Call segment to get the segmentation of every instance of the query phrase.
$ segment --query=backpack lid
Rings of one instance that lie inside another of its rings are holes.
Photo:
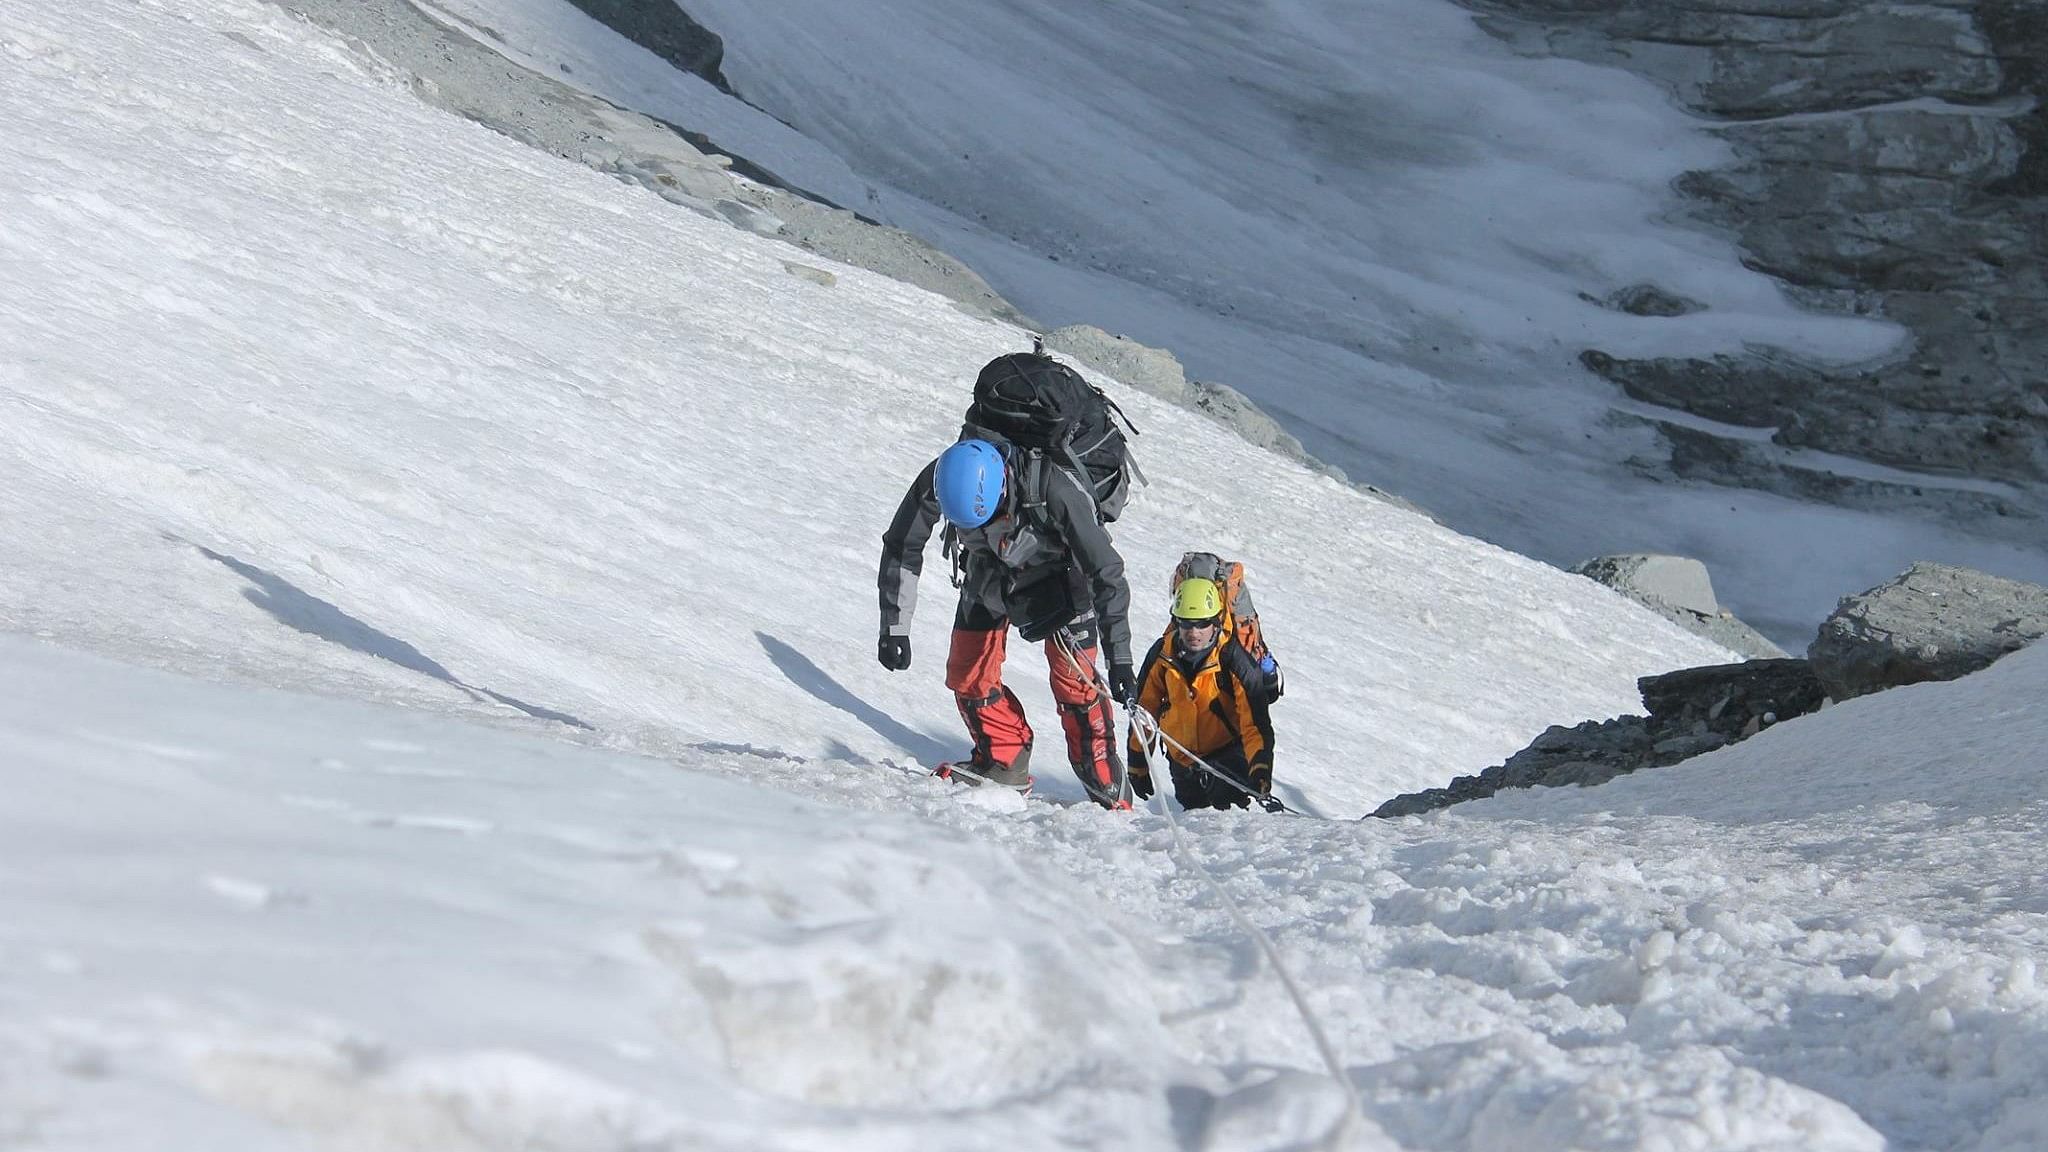
[[[1063,446],[1079,424],[1090,423],[1091,410],[1103,407],[1100,396],[1078,373],[1048,356],[1035,353],[1012,353],[993,358],[977,376],[969,421],[987,427],[1022,445],[1047,449]]]

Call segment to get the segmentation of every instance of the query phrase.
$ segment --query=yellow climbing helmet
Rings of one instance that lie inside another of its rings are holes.
[[[1210,621],[1219,618],[1223,611],[1221,592],[1215,581],[1203,578],[1189,578],[1181,582],[1177,588],[1171,614],[1177,619],[1191,621]]]

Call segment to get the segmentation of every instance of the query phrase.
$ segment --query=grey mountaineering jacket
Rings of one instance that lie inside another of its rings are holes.
[[[1036,462],[1039,481],[1013,473],[998,514],[979,528],[956,531],[965,569],[956,621],[1012,619],[1033,640],[1032,623],[1061,623],[1094,612],[1106,663],[1112,667],[1131,664],[1130,632],[1127,617],[1130,599],[1122,561],[1106,529],[1098,522],[1092,498],[1070,473],[1049,463]],[[942,515],[932,481],[937,461],[924,467],[905,495],[884,537],[879,580],[882,631],[906,636],[914,610],[925,548]],[[1018,491],[1035,487],[1042,491],[1042,508],[1026,509]],[[1063,605],[1066,618],[1053,620]]]

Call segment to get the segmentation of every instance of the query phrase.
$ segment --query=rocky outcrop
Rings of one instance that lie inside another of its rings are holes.
[[[862,267],[945,296],[969,313],[1036,327],[967,266],[907,232],[874,224],[779,180],[774,174],[723,151],[701,134],[625,110],[528,68],[508,66],[498,33],[484,25],[444,23],[408,0],[273,0],[280,6],[334,32],[377,67],[398,74],[420,98],[534,147],[646,188],[674,204],[844,263]],[[606,10],[622,18],[627,35],[665,45],[671,59],[695,61],[694,70],[717,80],[718,38],[692,39],[694,25],[670,4],[643,5],[592,1],[582,5],[595,16]]]
[[[1800,451],[1769,442],[1725,436],[1673,422],[1657,421],[1654,425],[1669,455],[1652,469],[1653,474],[1770,491],[1793,498],[1882,513],[1913,511],[1990,534],[2030,542],[2048,531],[2041,523],[2041,498],[2000,483],[1876,469],[1837,471],[1837,459],[1808,461]],[[1694,373],[1694,383],[1710,377],[1714,368],[1729,364],[1728,357],[1712,362],[1699,362],[1681,371]],[[1687,386],[1675,375],[1668,381],[1674,390]],[[1658,362],[1635,362],[1634,370]],[[1818,372],[1805,377],[1818,381]]]
[[[1773,659],[1695,668],[1639,679],[1638,687],[1649,715],[1585,722],[1570,728],[1555,725],[1505,763],[1453,781],[1449,786],[1395,797],[1371,814],[1377,818],[1413,815],[1514,788],[1597,784],[1640,769],[1674,764],[1748,737],[1769,725],[1817,710],[1826,694],[1805,660]]]
[[[2048,633],[2048,588],[1945,565],[1921,562],[1882,586],[1843,599],[1807,652],[1813,669],[1832,697],[1840,700],[1910,683],[1955,679],[1980,669]]]
[[[1233,429],[1250,442],[1291,459],[1334,472],[1309,455],[1300,442],[1238,392],[1224,385],[1188,380],[1178,359],[1170,351],[1154,348],[1085,323],[1055,329],[1044,336],[1045,346],[1155,396],[1197,410]]]
[[[1147,393],[1183,406],[1191,401],[1190,386],[1180,362],[1170,351],[1155,348],[1089,324],[1075,324],[1054,329],[1044,334],[1043,343],[1048,350],[1071,357],[1085,366],[1104,373]]]
[[[1687,175],[1679,186],[1699,217],[1738,236],[1751,266],[1778,278],[1808,306],[1890,319],[1911,331],[1911,344],[1892,360],[1849,371],[1802,364],[1764,347],[1713,360],[1625,360],[1589,348],[1583,362],[1635,398],[1726,423],[1771,430],[1777,448],[1820,450],[1907,470],[2032,486],[2048,482],[2048,4],[1984,0],[1463,0],[1491,30],[1524,48],[1625,67],[1661,82],[1688,108],[1713,120],[1735,154],[1732,165]],[[1730,438],[1718,452],[1677,444],[1673,466],[1685,476],[1821,499],[1882,500],[1912,485],[1816,478],[1828,468],[1763,452],[1753,443]],[[1933,483],[1910,496],[1935,514],[1968,516],[2010,536],[2039,532],[2040,497]]]
[[[1643,317],[1672,317],[1686,315],[1705,310],[1706,306],[1700,302],[1672,293],[1653,284],[1639,283],[1622,288],[1603,297],[1596,297],[1584,292],[1578,293],[1582,299],[1612,310]]]
[[[1685,610],[1700,616],[1718,616],[1720,609],[1707,569],[1700,561],[1685,557],[1655,554],[1619,554],[1595,558],[1572,569],[1575,574],[1586,576],[1641,603]]]
[[[667,0],[649,4],[646,0],[569,0],[574,6],[680,69],[703,78],[730,95],[733,90],[721,71],[724,49],[721,38],[692,19],[678,4]]]
[[[1394,797],[1371,814],[1377,817],[1411,816],[1512,788],[1597,784],[1643,768],[1671,765],[1754,735],[1763,728],[1819,709],[1828,703],[1896,686],[1962,677],[2048,634],[2048,588],[1940,564],[1920,563],[1883,585],[1842,600],[1803,659],[1767,659],[1687,669],[1637,680],[1647,715],[1551,727],[1506,762],[1439,788]],[[1620,584],[1697,601],[1702,573],[1690,573],[1678,557],[1608,557],[1585,566]]]
[[[1171,353],[1085,323],[1054,329],[1043,336],[1044,347],[1147,393],[1197,411],[1234,430],[1247,441],[1342,481],[1350,482],[1343,472],[1309,454],[1298,440],[1236,390],[1220,384],[1188,379],[1178,359]],[[1400,497],[1368,484],[1353,484],[1361,491],[1434,520],[1429,512]]]
[[[1694,633],[1750,658],[1780,658],[1787,655],[1782,649],[1719,606],[1707,569],[1700,561],[1685,557],[1651,554],[1620,554],[1595,558],[1570,570],[1608,587]]]

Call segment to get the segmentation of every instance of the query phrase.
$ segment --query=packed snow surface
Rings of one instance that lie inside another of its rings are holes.
[[[903,485],[954,430],[971,370],[1022,337],[907,287],[843,267],[831,288],[791,274],[781,248],[428,108],[375,60],[253,0],[84,0],[0,11],[0,532],[0,1148],[467,1149],[1304,1148],[1341,1129],[1354,1149],[2027,1149],[2047,1134],[2040,776],[2042,653],[2026,652],[1973,679],[1844,704],[1699,763],[1744,784],[1746,808],[1685,801],[1680,770],[1625,782],[1639,813],[1545,811],[1535,796],[1394,824],[1347,820],[1394,793],[1492,764],[1545,726],[1632,709],[1634,676],[1727,656],[1585,581],[1461,536],[1250,448],[1204,420],[1108,384],[1145,431],[1136,443],[1153,481],[1119,524],[1145,637],[1163,623],[1169,565],[1188,546],[1247,559],[1291,682],[1278,714],[1280,793],[1304,815],[1185,814],[1182,852],[1164,813],[1104,814],[1059,769],[1042,657],[1019,644],[1008,668],[1043,734],[1039,800],[951,789],[919,767],[963,745],[939,672],[951,602],[934,554],[906,675],[873,664],[877,539]],[[1211,872],[1300,982],[1362,1106],[1355,1123],[1278,979],[1198,870]]]

